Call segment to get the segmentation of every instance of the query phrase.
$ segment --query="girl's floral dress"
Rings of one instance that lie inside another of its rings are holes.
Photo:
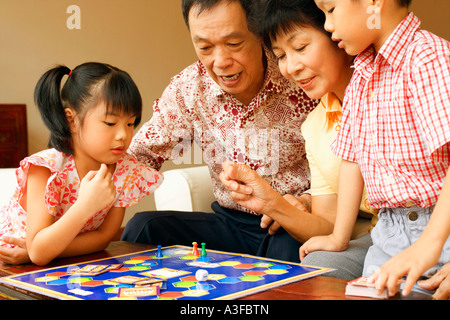
[[[65,154],[54,149],[48,149],[26,158],[20,162],[20,166],[16,171],[18,185],[8,205],[0,208],[0,246],[10,246],[2,241],[2,236],[7,235],[19,238],[26,238],[26,221],[27,214],[20,204],[26,186],[28,174],[31,165],[46,167],[50,170],[51,175],[47,182],[45,197],[45,203],[48,211],[56,221],[64,215],[77,199],[81,182],[77,172],[73,156]],[[117,193],[114,201],[104,209],[96,213],[82,228],[81,233],[96,230],[103,222],[107,214],[112,207],[128,207],[136,204],[144,197],[151,194],[163,182],[163,176],[159,172],[140,163],[132,156],[125,153],[117,163],[113,179]]]

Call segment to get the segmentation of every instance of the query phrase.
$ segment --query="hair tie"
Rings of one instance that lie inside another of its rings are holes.
[[[67,75],[70,76],[71,76],[73,71],[74,70],[70,70],[69,74]]]

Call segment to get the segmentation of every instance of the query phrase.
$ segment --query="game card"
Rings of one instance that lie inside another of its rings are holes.
[[[150,286],[158,286],[162,289],[165,289],[166,287],[166,280],[154,278],[145,278],[142,280],[137,281],[133,284],[137,287]]]
[[[140,274],[144,275],[161,278],[164,279],[168,279],[181,276],[187,274],[192,273],[188,271],[169,269],[171,268],[160,268],[162,269],[151,270]]]
[[[69,271],[68,274],[72,274],[88,276],[93,276],[97,275],[113,270],[121,268],[124,265],[120,264],[113,264],[109,265],[87,265],[81,268],[74,269]]]
[[[140,287],[124,288],[120,288],[118,293],[118,297],[121,298],[135,298],[139,297],[156,296],[160,294],[160,287],[158,286],[154,286],[156,287],[150,286],[152,287]]]
[[[133,276],[122,276],[109,280],[112,282],[124,284],[135,284],[135,283],[143,280],[148,279],[148,278]]]
[[[124,284],[134,285],[137,287],[160,286],[159,287],[163,290],[167,287],[166,283],[167,281],[162,279],[145,277],[131,276],[123,276],[121,277],[116,278],[109,280],[112,282]]]

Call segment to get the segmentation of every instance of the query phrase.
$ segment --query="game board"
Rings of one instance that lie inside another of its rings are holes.
[[[13,288],[39,294],[51,298],[65,300],[81,299],[88,300],[140,299],[214,300],[212,299],[225,300],[235,299],[282,285],[324,274],[333,270],[241,254],[228,253],[212,250],[206,250],[207,256],[192,256],[192,248],[184,246],[170,246],[158,250],[156,249],[99,260],[91,261],[76,265],[70,265],[47,269],[1,278],[0,283]],[[156,278],[164,280],[164,287],[150,293],[146,289],[138,288],[132,283],[125,283],[131,278]],[[208,276],[206,281],[198,281],[195,275],[199,269],[207,270]],[[80,271],[92,272],[94,268],[99,272],[95,275],[80,274]]]

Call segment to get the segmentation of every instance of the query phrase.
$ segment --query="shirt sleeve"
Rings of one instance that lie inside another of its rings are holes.
[[[136,204],[145,197],[151,194],[160,186],[163,181],[163,175],[154,169],[138,162],[134,157],[131,156],[121,163],[119,168],[116,168],[116,172],[114,178],[114,183],[119,194],[115,201],[114,206],[117,207],[129,207]]]
[[[415,106],[419,124],[427,143],[427,153],[435,160],[439,162],[449,162],[448,155],[450,151],[448,142],[450,142],[450,83],[448,79],[450,79],[450,49],[447,47],[438,53],[434,50],[430,48],[423,48],[418,56],[417,60],[420,59],[420,63],[413,67],[411,74],[410,88],[416,102]]]
[[[153,114],[151,119],[143,125],[134,137],[130,146],[128,152],[136,157],[140,162],[158,170],[160,169],[164,161],[182,156],[181,150],[185,150],[191,146],[192,133],[193,131],[191,119],[185,101],[182,88],[182,83],[173,79],[164,92],[160,99],[156,100],[153,106]],[[177,146],[181,146],[180,150],[175,149]]]
[[[350,111],[349,113],[350,106],[343,108],[341,124],[341,128],[335,140],[331,146],[331,150],[337,157],[347,161],[353,162],[357,162],[356,156],[354,150],[354,145],[351,131],[352,127],[350,121]]]
[[[44,199],[47,210],[51,215],[56,216],[58,207],[62,199],[65,195],[66,181],[66,174],[62,174],[48,163],[47,161],[40,157],[34,156],[30,156],[20,162],[20,167],[16,170],[17,174],[18,184],[20,188],[25,189],[31,165],[48,168],[51,173],[46,185]],[[73,203],[76,201],[76,197],[67,197],[66,201]],[[75,187],[75,182],[68,188]]]

